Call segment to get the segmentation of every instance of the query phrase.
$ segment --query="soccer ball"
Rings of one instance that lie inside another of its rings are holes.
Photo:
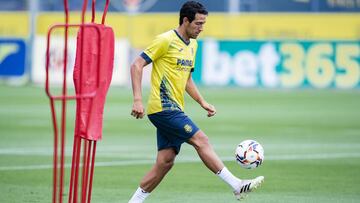
[[[256,168],[261,165],[264,159],[264,150],[262,146],[256,141],[252,140],[246,140],[242,142],[237,146],[235,153],[237,163],[243,168],[248,169],[252,169]]]

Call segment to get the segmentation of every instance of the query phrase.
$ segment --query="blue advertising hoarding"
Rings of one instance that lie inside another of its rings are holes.
[[[2,38],[4,39],[0,39],[0,77],[17,76],[22,76],[25,72],[25,56],[26,48],[24,40],[18,39],[10,39]]]
[[[293,88],[309,87],[320,88],[339,88],[343,89],[356,88],[360,88],[360,43],[357,41],[236,41],[222,40],[220,41],[208,39],[209,40],[199,41],[198,51],[196,61],[196,69],[193,76],[195,81],[201,84],[215,86],[226,86],[231,85],[245,87]]]

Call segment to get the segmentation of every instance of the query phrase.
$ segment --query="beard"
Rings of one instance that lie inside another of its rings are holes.
[[[186,30],[187,37],[188,36],[190,37],[188,38],[195,39],[196,39],[200,33],[196,33],[194,30],[193,32],[190,30]]]
[[[192,39],[196,39],[197,38],[199,34],[195,33],[189,33],[188,36]]]
[[[195,34],[190,38],[195,39],[198,37],[198,34]]]

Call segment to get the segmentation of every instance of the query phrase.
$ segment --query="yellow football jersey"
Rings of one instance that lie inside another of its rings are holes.
[[[197,50],[197,41],[191,38],[189,42],[184,41],[178,33],[174,30],[169,31],[157,36],[153,42],[147,47],[141,55],[148,63],[153,63],[153,67],[151,75],[151,90],[148,102],[147,114],[152,114],[165,110],[184,110],[184,96],[186,84],[191,72],[194,70],[196,50]]]

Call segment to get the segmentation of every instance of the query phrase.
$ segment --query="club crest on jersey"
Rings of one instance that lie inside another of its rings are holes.
[[[191,133],[192,131],[192,127],[188,124],[187,123],[184,127],[184,129],[187,133]]]

